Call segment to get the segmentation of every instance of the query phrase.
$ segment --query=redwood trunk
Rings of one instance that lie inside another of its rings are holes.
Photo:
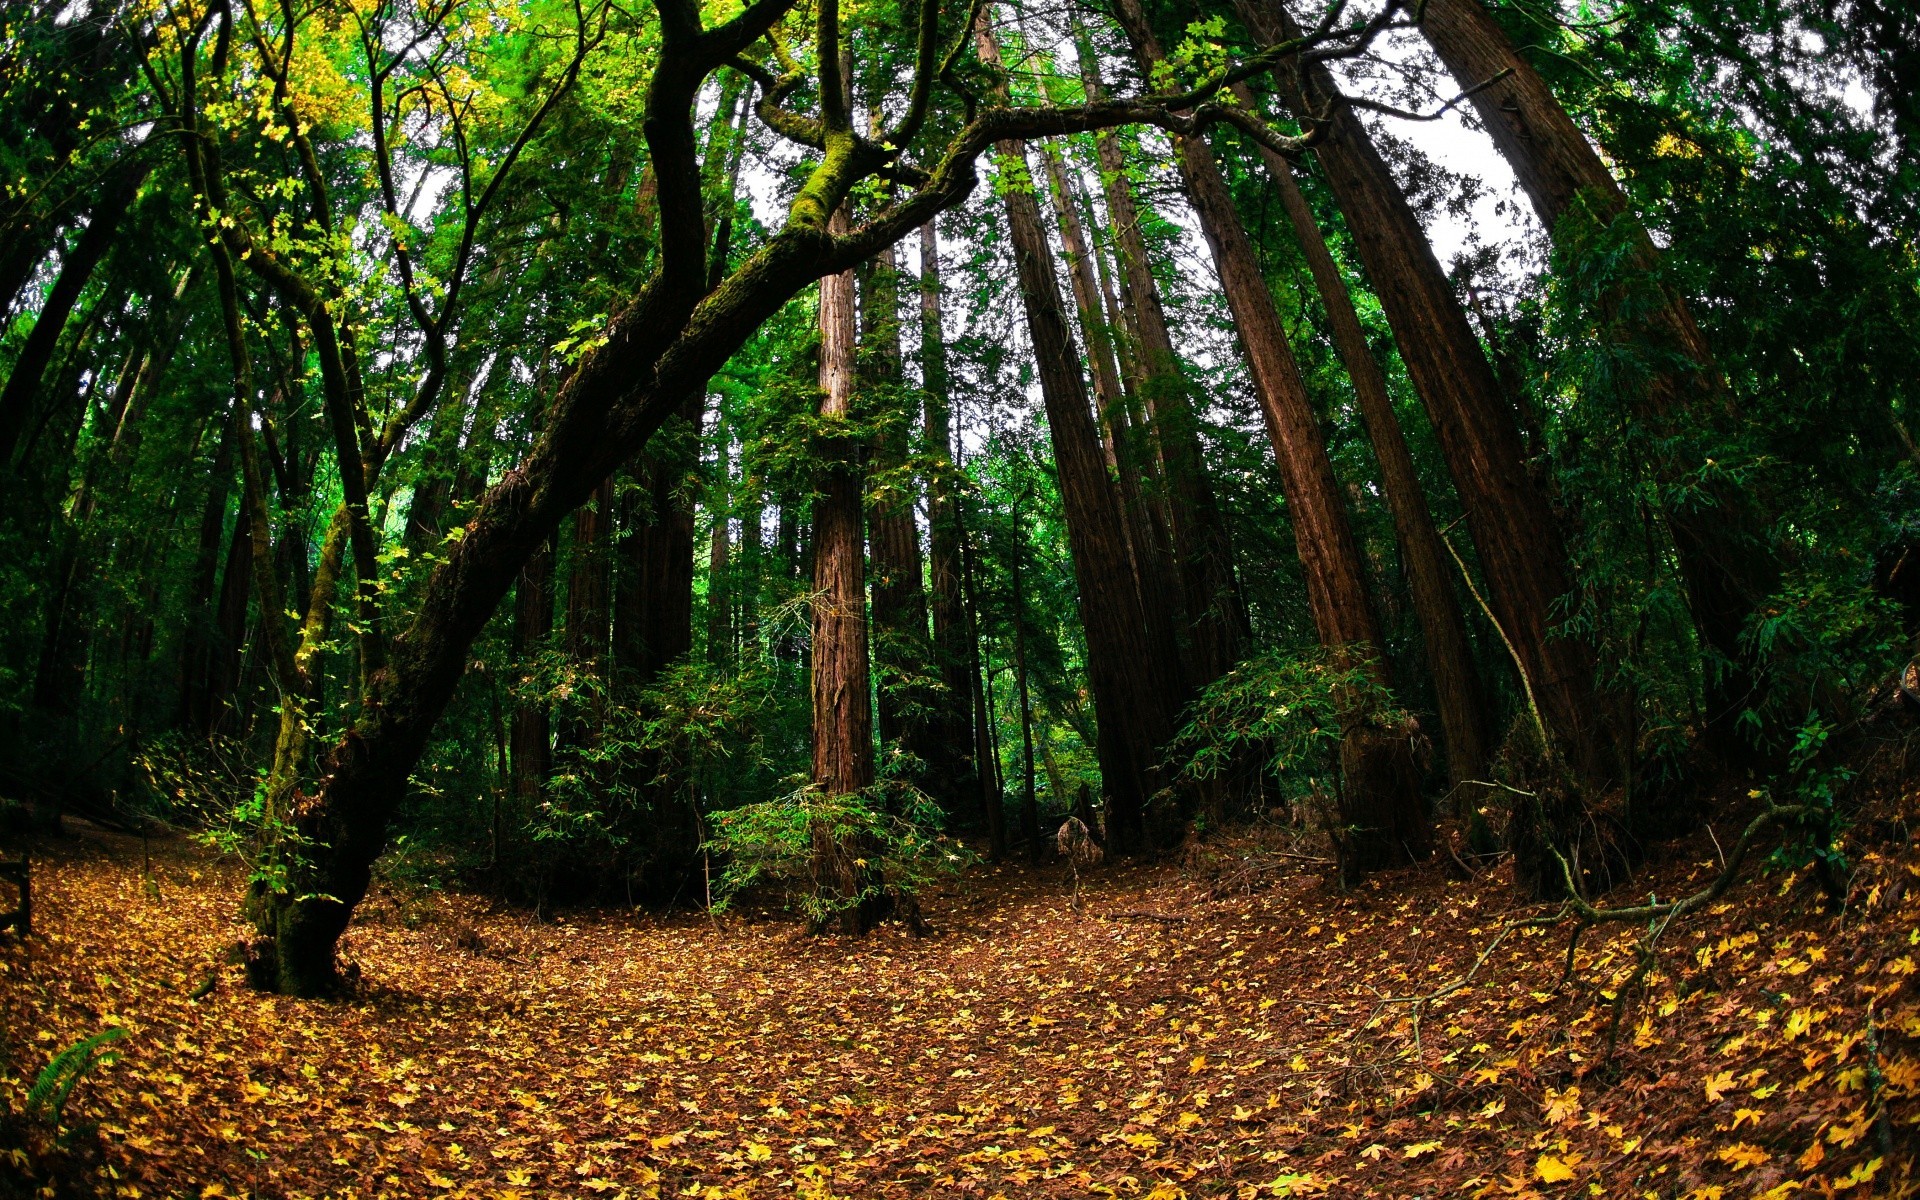
[[[1444,738],[1450,783],[1481,777],[1490,753],[1484,696],[1452,578],[1453,570],[1439,537],[1383,372],[1370,350],[1350,293],[1289,162],[1262,146],[1261,153],[1324,304],[1334,345],[1349,375],[1380,472],[1425,649]],[[1251,92],[1239,91],[1244,103],[1252,103]]]
[[[1110,328],[1106,322],[1093,263],[1078,214],[1077,200],[1059,157],[1049,146],[1042,149],[1071,287],[1092,370],[1096,410],[1100,415],[1108,466],[1113,476],[1128,538],[1132,567],[1150,649],[1164,658],[1155,668],[1161,679],[1182,680],[1177,625],[1184,624],[1169,534],[1144,492],[1137,435],[1131,424]],[[1169,702],[1177,708],[1189,695],[1185,689]]]
[[[1594,685],[1595,654],[1585,641],[1555,630],[1572,587],[1568,557],[1546,497],[1528,472],[1514,414],[1411,208],[1351,107],[1341,100],[1329,71],[1315,64],[1300,72],[1287,65],[1275,69],[1284,96],[1297,112],[1328,113],[1330,127],[1315,149],[1430,419],[1464,507],[1488,586],[1492,612],[1515,650],[1556,751],[1595,792],[1615,768]],[[1278,0],[1237,0],[1244,20],[1263,42],[1272,43],[1300,33]]]
[[[1203,687],[1229,670],[1237,660],[1249,627],[1234,576],[1231,544],[1206,465],[1186,378],[1174,350],[1159,290],[1150,263],[1119,140],[1111,131],[1102,131],[1095,141],[1104,182],[1108,218],[1123,279],[1144,397],[1161,461],[1171,523],[1171,540],[1179,566],[1191,659],[1189,681]],[[1082,75],[1090,98],[1102,95],[1095,54],[1081,53]]]
[[[871,496],[872,616],[876,639],[877,707],[882,754],[898,757],[900,772],[919,783],[931,764],[927,716],[932,699],[922,681],[928,669],[927,603],[923,582],[923,563],[914,513],[916,488],[905,470],[902,439],[907,427],[904,421],[896,433],[881,436],[874,450],[882,489]],[[898,311],[898,274],[895,248],[890,247],[877,256],[864,274],[862,378],[898,394],[903,378]]]
[[[813,508],[814,600],[811,647],[811,681],[813,721],[812,782],[827,799],[835,800],[865,792],[875,780],[864,562],[862,449],[857,440],[843,435],[826,442]],[[821,417],[829,421],[848,418],[855,384],[855,278],[850,270],[823,277],[819,287]],[[815,887],[836,907],[842,932],[863,933],[875,913],[863,899],[868,877],[862,864],[863,848],[819,820],[811,831]],[[835,224],[844,224],[844,212],[835,213]]]

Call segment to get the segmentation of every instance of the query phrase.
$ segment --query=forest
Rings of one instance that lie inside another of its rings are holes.
[[[1920,1195],[1920,11],[1889,0],[6,0],[0,13],[0,1196],[71,1197],[1618,1196],[1663,1200]]]

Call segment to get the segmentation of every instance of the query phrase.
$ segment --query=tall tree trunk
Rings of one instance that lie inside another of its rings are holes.
[[[743,460],[740,496],[737,506],[741,513],[741,534],[737,560],[737,594],[735,608],[738,615],[739,643],[743,654],[751,659],[759,655],[759,592],[764,561],[764,492],[761,480],[756,475],[749,475]]]
[[[830,802],[862,793],[875,782],[865,581],[862,448],[857,439],[840,435],[822,445],[822,466],[813,506],[814,602],[811,645],[812,741],[812,782]],[[822,278],[819,303],[821,415],[828,423],[848,418],[856,383],[855,280],[851,270]],[[870,885],[863,846],[837,832],[828,821],[817,821],[811,831],[814,885],[834,906],[841,931],[856,934],[866,931],[878,909],[863,895]],[[836,229],[845,229],[846,213],[837,209],[833,219]]]
[[[1087,348],[1109,470],[1113,476],[1128,539],[1131,562],[1150,649],[1165,656],[1155,669],[1162,679],[1186,680],[1178,660],[1182,649],[1176,629],[1186,625],[1168,533],[1144,491],[1138,439],[1132,427],[1110,328],[1105,319],[1092,259],[1079,217],[1077,200],[1058,153],[1043,144],[1041,151],[1068,267],[1068,277]],[[1190,693],[1184,689],[1169,701],[1174,708],[1184,704]]]
[[[1119,264],[1141,378],[1141,389],[1161,461],[1187,620],[1191,683],[1200,688],[1220,677],[1239,659],[1241,644],[1248,631],[1247,618],[1234,576],[1231,544],[1205,462],[1190,391],[1173,346],[1158,286],[1154,277],[1120,142],[1112,131],[1102,131],[1095,140],[1104,187],[1109,226]],[[1090,99],[1103,96],[1096,55],[1089,49],[1079,55],[1083,81]]]
[[[536,679],[526,668],[545,650],[553,627],[554,605],[553,599],[554,549],[550,538],[521,569],[515,582],[511,648],[516,662],[522,665],[521,686],[527,689]],[[510,738],[513,792],[523,811],[534,812],[541,802],[552,765],[552,743],[549,707],[537,696],[523,695],[517,699],[511,720]]]
[[[207,707],[210,713],[206,730],[211,734],[237,735],[245,723],[227,720],[237,701],[246,646],[249,597],[253,594],[253,556],[252,513],[243,496],[234,520],[222,574],[215,621],[215,636],[210,657]]]
[[[944,333],[937,228],[931,221],[920,229],[921,367],[925,409],[925,437],[936,465],[928,482],[929,574],[934,653],[943,688],[935,702],[930,734],[929,787],[950,814],[958,814],[978,790],[978,765],[974,752],[973,695],[978,674],[970,669],[971,645],[961,584],[961,545],[954,485],[947,357]]]
[[[1054,260],[1032,189],[1012,186],[1003,189],[1003,203],[1048,419],[1086,643],[1088,675],[1098,721],[1097,751],[1108,801],[1108,834],[1114,849],[1131,853],[1149,841],[1148,804],[1160,786],[1159,757],[1174,731],[1169,699],[1178,693],[1178,684],[1159,678],[1155,667],[1165,656],[1150,648],[1128,551],[1124,521],[1110,481],[1079,358],[1059,292]],[[995,146],[1003,162],[1014,171],[1028,172],[1024,142],[1009,140]],[[983,22],[976,31],[982,58],[997,66],[1000,58],[989,27]],[[1156,824],[1154,840],[1169,841],[1176,830]]]
[[[234,463],[234,433],[231,421],[225,421],[210,475],[208,491],[201,518],[187,604],[188,623],[183,640],[179,679],[180,711],[177,724],[185,731],[203,738],[212,732],[220,677],[224,675],[224,650],[219,623],[219,600],[216,592]]]
[[[1324,305],[1332,340],[1353,385],[1363,423],[1375,452],[1434,685],[1439,718],[1443,728],[1449,779],[1454,784],[1481,777],[1491,751],[1484,695],[1452,577],[1454,572],[1441,542],[1381,368],[1373,356],[1348,289],[1289,162],[1263,146],[1260,150]],[[1250,90],[1236,89],[1244,104],[1255,104]]]
[[[906,468],[905,442],[911,416],[903,411],[901,424],[879,436],[873,451],[876,479],[869,484],[872,602],[878,729],[883,755],[899,755],[907,776],[917,784],[929,780],[932,765],[928,717],[933,698],[924,682],[929,668],[928,615],[919,535],[914,513],[917,488]],[[862,311],[862,377],[897,395],[904,384],[899,318],[897,248],[889,247],[876,256],[863,274]]]
[[[1464,508],[1488,587],[1490,604],[1505,639],[1511,642],[1555,752],[1594,794],[1618,769],[1595,689],[1593,648],[1579,637],[1557,631],[1557,608],[1572,590],[1570,563],[1548,501],[1527,469],[1515,417],[1417,219],[1351,106],[1341,98],[1329,71],[1317,64],[1300,70],[1289,64],[1274,68],[1282,95],[1297,113],[1328,114],[1328,128],[1315,150],[1432,424]],[[1301,32],[1279,0],[1235,0],[1250,30],[1269,45]]]
[[[1377,685],[1390,685],[1385,643],[1371,601],[1363,557],[1358,549],[1316,412],[1286,338],[1286,332],[1225,180],[1204,137],[1175,137],[1178,166],[1215,261],[1273,447],[1306,586],[1308,605],[1320,641],[1342,666],[1365,671]],[[1397,865],[1425,856],[1430,832],[1405,730],[1386,727],[1360,696],[1347,696],[1341,716],[1343,867],[1356,872]],[[1120,0],[1119,9],[1144,71],[1151,72],[1165,57],[1136,0]]]
[[[1652,295],[1629,295],[1625,281],[1601,299],[1604,334],[1641,347],[1655,361],[1641,380],[1629,381],[1625,402],[1660,457],[1649,465],[1661,484],[1688,486],[1688,500],[1666,508],[1667,521],[1700,640],[1722,661],[1705,665],[1706,735],[1714,751],[1730,761],[1748,748],[1739,730],[1742,712],[1753,702],[1761,667],[1740,637],[1751,613],[1778,585],[1781,567],[1751,493],[1711,472],[1711,434],[1725,428],[1732,407],[1727,389],[1686,300],[1654,276],[1659,253],[1642,228],[1632,230],[1629,267]],[[1595,229],[1628,214],[1629,201],[1608,169],[1539,74],[1479,0],[1430,0],[1423,10],[1422,31],[1463,88],[1494,81],[1472,94],[1472,103],[1557,246],[1577,256],[1594,250]],[[1589,221],[1569,220],[1581,203],[1586,203]]]
[[[989,859],[997,863],[1005,856],[1007,848],[1003,782],[993,733],[994,723],[989,686],[990,663],[985,662],[979,617],[981,609],[977,579],[977,551],[964,525],[959,531],[961,568],[968,648],[968,692],[973,715],[974,755],[977,766],[981,816],[989,838]]]
[[[1012,567],[1014,622],[1014,664],[1022,748],[1023,781],[1021,811],[1022,832],[1030,864],[1038,866],[1043,858],[1044,843],[1041,837],[1037,803],[1031,705],[1028,685],[1025,630],[1028,617],[1024,584],[1023,561],[1026,548],[1023,543],[1015,546]],[[1016,531],[1019,527],[1019,512],[1015,512]]]

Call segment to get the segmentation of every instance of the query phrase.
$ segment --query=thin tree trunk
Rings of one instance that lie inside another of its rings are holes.
[[[1035,767],[1032,730],[1032,714],[1028,686],[1025,630],[1027,615],[1022,563],[1025,553],[1025,545],[1016,545],[1012,565],[1015,671],[1022,745],[1023,783],[1021,812],[1022,830],[1030,864],[1038,866],[1043,857],[1044,844],[1041,838],[1035,781]],[[1015,520],[1018,528],[1019,515],[1016,509]]]
[[[731,555],[729,505],[728,433],[722,420],[717,415],[715,423],[717,455],[707,489],[707,505],[710,524],[707,569],[706,624],[706,661],[710,666],[723,667],[731,662],[733,637],[732,616],[732,580],[729,565]]]
[[[950,814],[957,814],[979,787],[973,722],[976,673],[970,671],[970,639],[961,584],[960,533],[953,489],[952,431],[948,391],[948,367],[943,325],[938,236],[935,223],[929,222],[920,229],[921,367],[925,409],[925,437],[936,464],[928,483],[930,593],[934,652],[943,687],[935,702],[930,734],[930,789]]]

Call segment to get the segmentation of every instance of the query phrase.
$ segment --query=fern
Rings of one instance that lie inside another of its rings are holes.
[[[26,1110],[30,1118],[43,1120],[57,1128],[61,1125],[65,1107],[75,1087],[95,1068],[112,1062],[116,1053],[108,1046],[128,1033],[124,1027],[111,1026],[60,1051],[39,1074],[26,1099]]]

